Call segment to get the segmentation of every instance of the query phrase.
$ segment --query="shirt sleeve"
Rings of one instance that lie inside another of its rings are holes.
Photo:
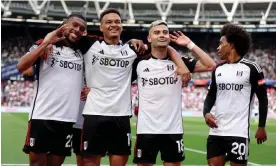
[[[34,80],[38,80],[39,76],[40,64],[41,59],[39,56],[33,65],[33,74],[32,79]],[[29,49],[25,55],[36,49],[43,41],[43,39],[39,39],[41,40],[38,40],[34,43],[33,44]],[[29,79],[31,79],[30,77]]]
[[[259,101],[259,127],[265,127],[266,123],[268,108],[267,88],[266,85],[263,72],[261,68],[256,64],[251,67],[250,76],[250,80],[252,87],[253,92],[255,93]],[[253,93],[252,94],[253,96]]]
[[[204,107],[203,114],[205,117],[205,114],[210,113],[211,110],[214,105],[216,100],[217,90],[216,82],[215,73],[216,70],[215,69],[212,73],[212,77],[210,87],[209,85],[209,90],[204,102]]]
[[[188,56],[182,56],[181,58],[189,70],[190,72],[194,72],[195,66],[197,62],[197,60],[192,58]]]
[[[132,74],[131,79],[131,83],[136,80],[138,75],[137,74],[137,69],[138,63],[142,60],[140,58],[136,58],[133,63]]]

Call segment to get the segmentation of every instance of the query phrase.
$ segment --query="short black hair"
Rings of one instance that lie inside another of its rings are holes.
[[[71,18],[76,17],[81,19],[86,22],[87,22],[87,21],[83,15],[75,13],[70,14],[66,19],[67,20],[69,20]]]
[[[100,22],[101,22],[104,16],[111,13],[115,13],[116,14],[120,16],[118,17],[121,17],[120,13],[117,9],[113,8],[109,8],[105,10],[101,13],[100,18]]]
[[[86,22],[87,22],[84,16],[80,15],[81,14],[77,14],[73,13],[75,14],[70,14],[66,19],[66,20],[62,22],[62,24],[58,26],[58,28],[65,24],[66,24],[67,21],[71,18],[76,17],[81,19],[85,21]]]
[[[251,47],[251,37],[249,33],[242,27],[241,26],[229,23],[227,24],[225,24],[221,30],[221,36],[225,36],[228,43],[229,43],[233,44],[235,48],[237,53],[242,57],[246,54],[247,54]]]

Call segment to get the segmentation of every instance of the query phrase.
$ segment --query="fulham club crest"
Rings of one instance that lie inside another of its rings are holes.
[[[236,76],[242,76],[243,75],[243,71],[237,71]]]
[[[33,147],[35,144],[35,138],[30,138],[30,142],[29,142],[31,147]]]
[[[142,150],[141,149],[137,149],[137,157],[140,158],[142,157]]]

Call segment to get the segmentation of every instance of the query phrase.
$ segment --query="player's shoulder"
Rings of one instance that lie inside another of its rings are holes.
[[[213,70],[215,71],[216,70],[222,67],[226,64],[227,64],[227,62],[223,60],[224,61],[219,61],[216,65]]]
[[[142,66],[140,65],[144,66],[142,65],[148,65],[152,62],[150,62],[151,56],[150,54],[146,54],[146,55],[141,56],[137,58],[136,57],[136,61],[137,61],[139,66]]]
[[[43,41],[45,39],[40,39],[36,41],[35,44],[40,45]]]
[[[138,53],[136,52],[134,46],[130,43],[128,42],[124,43],[120,42],[120,43],[122,46],[121,50],[122,49],[125,49],[129,51],[133,51],[136,55]]]
[[[256,72],[260,73],[262,72],[262,68],[257,63],[247,59],[243,58],[242,58],[240,62],[241,63],[247,66],[253,71],[258,71]]]
[[[124,43],[120,43],[122,44],[122,49],[121,47],[122,50],[126,50],[130,52],[132,53],[130,54],[134,54],[138,56],[144,56],[142,55],[141,55],[136,51],[134,47],[130,42],[126,42],[126,43],[123,44]]]
[[[37,48],[43,41],[43,39],[38,39],[40,40],[35,41],[29,49],[28,53],[29,52],[30,52]]]

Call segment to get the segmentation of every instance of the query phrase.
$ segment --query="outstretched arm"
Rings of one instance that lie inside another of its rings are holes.
[[[199,47],[190,40],[190,38],[189,38],[182,33],[183,32],[177,31],[179,32],[173,32],[173,34],[170,34],[171,40],[173,42],[181,46],[182,46],[186,47],[191,50],[194,55],[200,60],[196,63],[195,67],[194,72],[199,72],[210,71],[215,68],[216,64],[212,58],[207,54]]]

